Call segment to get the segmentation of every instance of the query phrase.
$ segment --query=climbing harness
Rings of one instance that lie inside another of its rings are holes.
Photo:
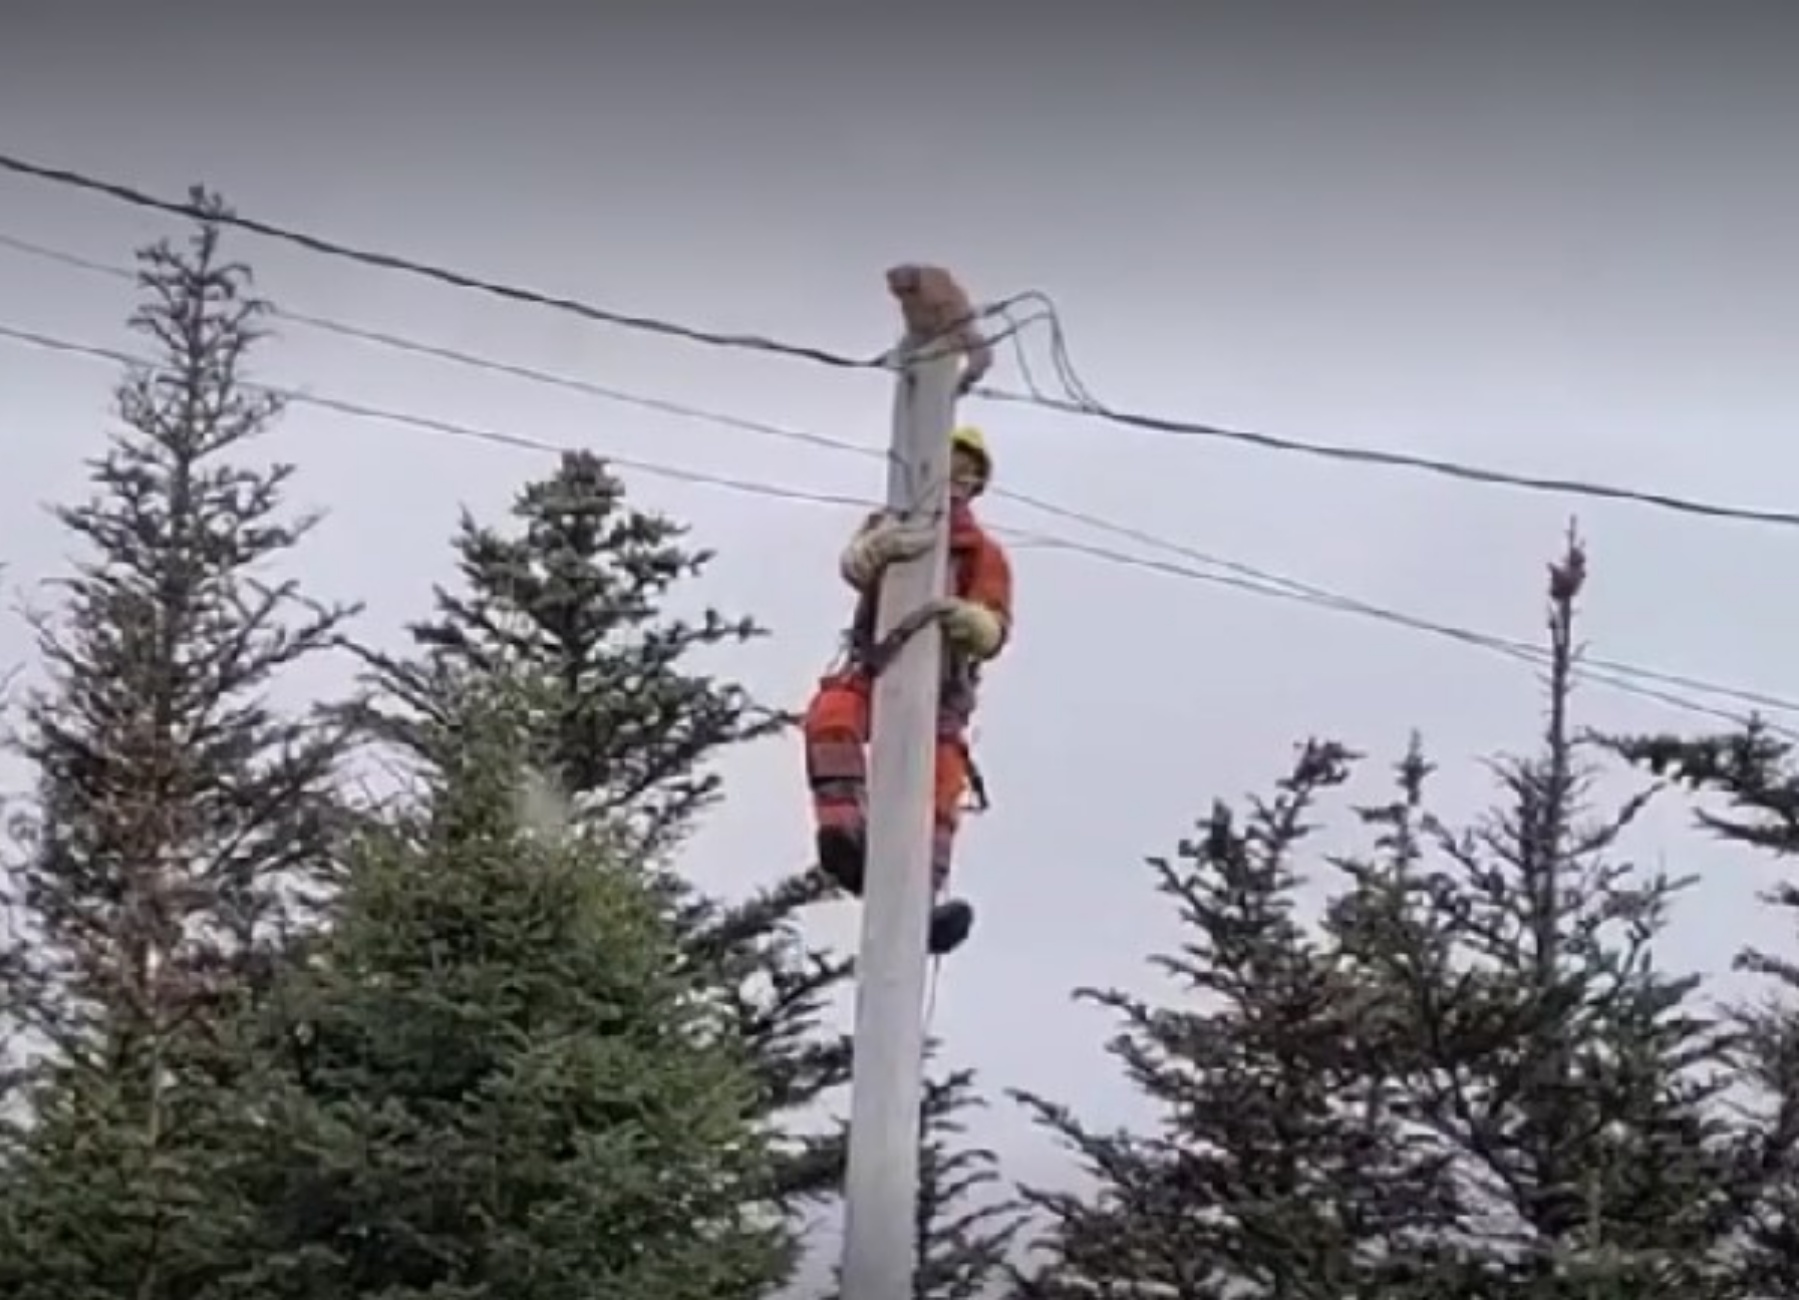
[[[850,628],[845,631],[840,648],[827,670],[827,676],[864,676],[871,681],[881,676],[912,637],[946,614],[949,602],[941,598],[926,602],[901,619],[880,638],[874,636],[875,600],[867,594],[859,602]],[[956,709],[965,719],[972,714],[979,681],[979,667],[946,649],[944,692],[955,701]],[[968,767],[968,798],[961,810],[979,816],[992,808],[988,785],[965,736],[958,740]],[[958,572],[956,590],[965,590],[967,583]],[[951,558],[959,570],[964,562],[958,555]]]
[[[911,639],[943,614],[945,607],[941,601],[931,601],[925,603],[902,619],[881,638],[859,651],[851,649],[851,657],[872,678],[878,677],[889,667],[901,650]]]
[[[946,604],[940,600],[926,603],[902,619],[879,640],[868,643],[854,627],[845,636],[845,643],[829,669],[829,675],[864,675],[871,681],[879,677],[890,665],[907,642],[945,612]],[[973,755],[972,748],[965,737],[958,740],[967,764],[968,800],[963,806],[963,811],[979,815],[988,812],[992,806],[987,782]],[[964,664],[952,668],[946,687],[961,690],[972,696],[978,675],[972,666]]]

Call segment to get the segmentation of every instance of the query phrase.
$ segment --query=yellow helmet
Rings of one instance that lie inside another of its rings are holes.
[[[977,427],[964,425],[956,428],[951,433],[952,451],[961,451],[976,459],[980,466],[980,488],[984,490],[992,473],[992,458],[983,434]]]

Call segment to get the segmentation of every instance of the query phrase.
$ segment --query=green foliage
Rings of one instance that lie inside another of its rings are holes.
[[[788,1241],[747,1206],[768,1178],[766,1141],[750,1114],[755,1082],[731,1034],[684,976],[661,902],[637,869],[600,857],[591,841],[528,830],[521,822],[517,779],[526,750],[489,716],[457,727],[421,824],[371,832],[358,849],[336,924],[306,966],[287,975],[258,1028],[276,1062],[246,1090],[236,1198],[259,1207],[244,1266],[207,1296],[309,1299],[344,1296],[724,1300],[764,1296],[789,1265]]]
[[[40,773],[35,852],[20,874],[16,901],[35,922],[38,973],[61,990],[62,1001],[117,1007],[123,995],[144,1003],[153,962],[167,991],[171,961],[192,977],[248,951],[291,916],[278,896],[315,882],[328,861],[332,777],[347,745],[338,729],[276,714],[262,698],[287,667],[329,645],[351,610],[322,608],[266,569],[303,539],[314,520],[286,518],[282,503],[291,466],[252,467],[226,459],[267,429],[281,409],[276,399],[245,389],[242,374],[266,304],[248,295],[249,271],[220,257],[217,225],[202,222],[186,251],[159,244],[141,253],[144,303],[131,327],[162,345],[156,366],[132,372],[116,395],[124,428],[93,468],[94,497],[56,514],[87,549],[56,618],[37,618],[48,689],[31,695],[24,751]]]
[[[1736,968],[1760,978],[1763,994],[1732,1008],[1732,1022],[1738,1033],[1740,1127],[1735,1141],[1737,1184],[1732,1204],[1740,1234],[1727,1255],[1743,1295],[1782,1295],[1799,1293],[1799,967],[1788,957],[1750,947],[1737,954]],[[1607,739],[1608,746],[1627,760],[1659,776],[1721,800],[1724,808],[1701,805],[1695,810],[1699,823],[1718,838],[1787,859],[1799,852],[1799,767],[1789,738],[1754,720],[1739,733],[1686,738],[1667,734]],[[1799,915],[1799,889],[1783,881],[1764,895],[1768,905]]]
[[[1023,1206],[1007,1192],[995,1151],[969,1142],[966,1116],[985,1108],[975,1089],[973,1071],[961,1070],[925,1080],[918,1216],[919,1250],[913,1300],[979,1300],[1003,1274],[1008,1254],[1023,1225]]]
[[[1298,854],[1318,798],[1347,779],[1350,757],[1339,745],[1307,744],[1274,800],[1256,803],[1244,825],[1223,804],[1173,858],[1152,860],[1160,890],[1177,906],[1188,936],[1179,951],[1155,959],[1180,990],[1177,999],[1158,1005],[1122,991],[1083,990],[1078,996],[1113,1009],[1123,1024],[1109,1046],[1130,1082],[1156,1104],[1162,1119],[1154,1135],[1097,1132],[1064,1106],[1029,1092],[1016,1094],[1042,1125],[1077,1155],[1097,1188],[1086,1194],[1032,1187],[1025,1194],[1048,1221],[1047,1262],[1018,1284],[1022,1299],[1151,1294],[1195,1300],[1254,1295],[1329,1298],[1418,1295],[1441,1281],[1436,1264],[1407,1250],[1408,1241],[1439,1234],[1454,1222],[1455,1202],[1438,1160],[1406,1142],[1400,1115],[1378,1083],[1376,1050],[1382,1040],[1379,1001],[1298,918]]]
[[[367,652],[384,700],[364,721],[428,765],[443,760],[432,737],[461,682],[500,673],[531,684],[532,751],[574,796],[583,825],[598,827],[632,859],[660,864],[719,793],[713,762],[728,748],[778,733],[787,720],[757,707],[742,687],[697,670],[692,662],[713,650],[763,635],[755,624],[707,609],[696,624],[667,612],[683,581],[701,574],[710,556],[686,549],[681,525],[627,505],[624,485],[597,457],[574,452],[549,477],[526,485],[514,502],[515,533],[466,520],[456,543],[464,590],[437,593],[437,618],[413,627],[416,655],[408,660]],[[819,1028],[831,992],[847,973],[847,963],[810,948],[797,926],[798,915],[823,892],[815,873],[799,872],[746,899],[703,898],[673,871],[659,866],[654,883],[670,898],[688,967],[729,1011],[757,1066],[763,1115],[790,1115],[848,1079],[848,1042]],[[794,1135],[768,1193],[780,1205],[828,1193],[835,1186],[842,1151],[834,1139]]]
[[[19,1047],[21,1011],[14,1005],[20,993],[19,954],[0,946],[0,1133],[4,1133],[14,1109],[16,1093],[22,1081],[23,1057]],[[22,816],[11,797],[0,792],[0,862],[8,861],[14,848]],[[13,701],[12,690],[18,676],[17,667],[0,671],[0,723],[10,724]],[[7,1143],[0,1138],[0,1186],[7,1180]]]
[[[24,1095],[32,1121],[11,1148],[0,1193],[0,1293],[21,1300],[110,1300],[118,1295],[173,1300],[199,1295],[236,1245],[244,1207],[213,1194],[237,1156],[204,1040],[189,1031],[114,1049],[107,1059],[84,1060],[39,1071]]]
[[[93,496],[56,513],[85,551],[55,616],[36,619],[48,686],[27,700],[23,748],[39,776],[24,860],[13,869],[7,899],[20,936],[4,955],[5,1008],[40,1055],[13,1100],[24,1107],[6,1131],[8,1180],[0,1190],[0,1293],[63,1300],[84,1296],[186,1297],[233,1216],[224,1204],[190,1212],[220,1161],[218,1082],[243,1070],[210,1028],[254,995],[331,865],[335,769],[347,746],[340,729],[278,714],[266,700],[289,666],[331,644],[349,610],[320,607],[268,570],[312,525],[283,511],[288,466],[252,468],[234,459],[279,414],[279,403],[246,387],[242,376],[265,306],[251,295],[248,270],[221,257],[217,221],[203,220],[184,249],[160,243],[139,254],[143,304],[130,323],[156,353],[116,390],[122,429],[92,468]],[[194,202],[216,214],[217,201],[197,191]]]
[[[743,688],[694,669],[696,656],[765,635],[753,621],[705,609],[696,624],[674,615],[666,608],[682,582],[702,574],[711,557],[684,547],[685,526],[626,504],[624,483],[591,453],[568,453],[553,476],[527,484],[512,506],[520,530],[512,536],[464,516],[455,545],[465,591],[436,591],[437,616],[410,629],[421,656],[409,663],[370,653],[391,705],[371,719],[384,733],[432,759],[420,721],[442,720],[446,685],[464,674],[505,672],[548,685],[536,725],[545,763],[566,788],[581,796],[584,812],[633,837],[632,856],[657,859],[676,846],[719,795],[719,777],[709,766],[724,748],[776,733],[787,721],[756,706]]]
[[[992,1294],[991,1287],[1005,1278],[1008,1253],[1023,1227],[1024,1205],[1010,1194],[992,1149],[969,1143],[966,1116],[986,1106],[975,1090],[973,1071],[961,1070],[925,1077],[921,1099],[916,1240],[912,1300],[975,1300]],[[824,1300],[842,1300],[841,1294],[833,1289]],[[927,1059],[936,1052],[936,1043],[927,1044]]]
[[[1032,1193],[1052,1221],[1050,1264],[1022,1284],[1021,1297],[1122,1296],[1143,1285],[1184,1300],[1263,1295],[1331,1300],[1374,1295],[1587,1300],[1591,1297],[1741,1297],[1736,1248],[1772,1145],[1747,1145],[1725,1122],[1723,1091],[1732,1078],[1732,1034],[1692,1006],[1696,981],[1659,970],[1653,950],[1681,884],[1615,860],[1616,846],[1649,797],[1639,794],[1608,814],[1594,813],[1569,714],[1574,666],[1574,604],[1586,576],[1585,555],[1574,541],[1550,575],[1548,725],[1537,757],[1497,764],[1499,807],[1472,827],[1458,830],[1429,810],[1429,767],[1416,743],[1399,767],[1396,797],[1359,814],[1373,841],[1366,851],[1331,858],[1331,892],[1319,927],[1297,921],[1298,847],[1314,797],[1348,778],[1349,755],[1336,746],[1309,745],[1277,798],[1255,809],[1244,830],[1220,807],[1202,838],[1157,870],[1193,938],[1163,965],[1188,991],[1178,1006],[1154,1006],[1122,993],[1095,995],[1125,1020],[1111,1050],[1163,1117],[1153,1136],[1093,1133],[1063,1108],[1026,1095],[1038,1118],[1081,1154],[1099,1187],[1092,1195]],[[1763,1058],[1791,1067],[1791,1035]]]
[[[1538,755],[1496,765],[1502,804],[1473,828],[1455,829],[1427,811],[1428,766],[1415,748],[1399,768],[1399,799],[1363,814],[1381,838],[1369,859],[1346,864],[1357,886],[1335,909],[1346,948],[1388,1002],[1390,1043],[1416,1119],[1450,1155],[1480,1232],[1471,1250],[1495,1295],[1545,1296],[1598,1293],[1680,1297],[1730,1294],[1718,1263],[1737,1223],[1738,1157],[1715,1104],[1729,1077],[1728,1043],[1719,1026],[1692,1005],[1698,980],[1660,971],[1654,949],[1683,882],[1640,870],[1616,856],[1616,845],[1650,798],[1641,792],[1609,812],[1594,811],[1570,716],[1575,653],[1575,602],[1587,575],[1584,553],[1574,541],[1550,574],[1548,720]]]
[[[758,1081],[758,1111],[773,1121],[815,1104],[849,1079],[850,1036],[823,1026],[829,993],[849,972],[851,963],[811,948],[797,923],[802,909],[822,896],[822,881],[814,872],[793,875],[734,904],[688,895],[678,907],[675,922],[687,969],[706,986],[729,1017],[752,1062]],[[776,1205],[793,1208],[828,1197],[840,1187],[845,1149],[841,1133],[788,1130],[767,1196]]]

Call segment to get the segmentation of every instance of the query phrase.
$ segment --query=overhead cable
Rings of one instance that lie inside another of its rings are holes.
[[[726,333],[643,313],[634,313],[512,284],[385,251],[362,248],[280,224],[206,206],[194,200],[171,200],[117,181],[0,152],[0,170],[104,196],[128,205],[194,220],[208,220],[325,255],[519,303],[563,312],[594,322],[715,347],[765,353],[843,370],[890,370],[890,348],[866,356],[749,333]],[[1634,504],[1700,517],[1788,527],[1799,526],[1799,512],[1712,502],[1679,494],[1565,477],[1527,474],[1405,452],[1306,440],[1122,408],[1096,399],[1089,391],[1059,398],[1040,391],[1019,392],[985,384],[974,387],[969,396],[1029,406],[1160,435],[1222,440],[1258,448],[1371,466],[1412,470],[1476,484]],[[1047,295],[1032,292],[982,309],[993,312],[1032,296],[1048,303]],[[1051,323],[1061,327],[1052,306]]]
[[[1023,529],[1001,529],[1028,547],[1063,551],[1118,566],[1216,585],[1366,618],[1478,648],[1529,664],[1540,665],[1547,652],[1527,643],[1410,615],[1289,579],[1240,563],[1194,553],[1204,563],[1228,570],[1223,572],[1121,552],[1075,539]],[[583,450],[530,436],[359,402],[306,389],[248,382],[244,387],[271,394],[286,402],[426,433],[539,453],[560,454]],[[1660,687],[1678,683],[1693,691],[1749,701],[1784,712],[1799,713],[1799,702],[1660,672],[1615,661],[1597,661],[1582,664],[1579,675],[1618,690],[1740,726],[1746,717]],[[867,511],[878,504],[872,498],[804,489],[635,458],[596,453],[613,465],[650,476],[787,501]],[[158,368],[156,362],[114,349],[0,323],[0,340],[53,352],[100,360],[125,368]],[[1042,503],[1076,521],[1111,527],[1106,520]],[[1163,547],[1186,550],[1148,534],[1139,535]]]

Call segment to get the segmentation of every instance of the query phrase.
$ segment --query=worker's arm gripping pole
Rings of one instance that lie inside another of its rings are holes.
[[[842,1300],[905,1300],[913,1295],[928,913],[931,903],[931,819],[942,634],[932,619],[895,644],[894,657],[874,683],[865,887],[857,989],[842,1279]],[[895,272],[888,279],[907,311],[908,333],[898,354],[903,364],[896,388],[888,504],[907,524],[931,525],[934,541],[922,555],[890,565],[881,583],[877,637],[883,638],[944,592],[947,561],[950,436],[960,369],[957,351],[923,330]]]

